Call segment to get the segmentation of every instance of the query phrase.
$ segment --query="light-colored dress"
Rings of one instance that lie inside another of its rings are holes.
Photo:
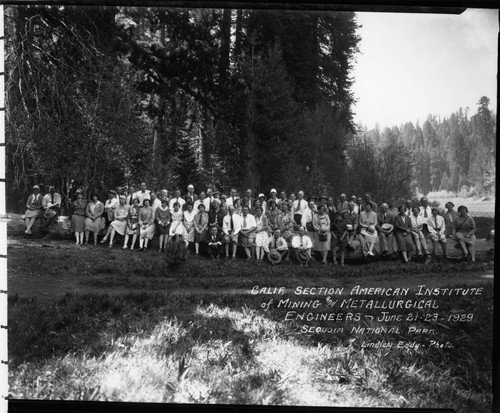
[[[196,213],[194,210],[190,212],[186,210],[183,214],[184,216],[184,226],[186,230],[184,231],[186,231],[184,239],[189,242],[194,242],[194,220]]]
[[[102,216],[104,212],[104,204],[98,200],[96,203],[92,202],[88,202],[86,209],[85,230],[92,232],[100,232],[105,226],[105,222]]]
[[[115,209],[114,215],[114,219],[111,223],[110,225],[114,228],[117,233],[121,235],[125,235],[126,230],[127,226],[127,221],[129,206],[125,205],[124,206],[120,205]]]
[[[376,229],[372,235],[365,229],[372,225],[376,227],[378,222],[377,218],[377,214],[373,211],[367,212],[363,210],[360,214],[360,218],[359,225],[363,228],[360,230],[360,234],[366,242],[378,242],[378,234]]]
[[[458,216],[453,223],[453,227],[455,231],[455,237],[457,241],[462,241],[469,245],[474,246],[475,244],[476,238],[474,234],[476,227],[474,219],[468,215],[464,218]],[[469,233],[473,230],[472,234]]]
[[[183,235],[185,231],[185,228],[182,222],[183,220],[183,212],[180,208],[178,211],[172,210],[171,211],[171,222],[169,234],[171,236],[179,235]]]
[[[331,247],[331,233],[330,228],[331,224],[329,216],[326,213],[322,215],[318,214],[313,214],[313,224],[315,231],[313,234],[314,238],[313,243],[313,247],[315,251],[330,251]],[[326,241],[320,241],[319,236],[320,231],[326,232]]]
[[[150,240],[153,238],[155,230],[154,219],[154,215],[152,207],[148,206],[149,207],[142,207],[139,213],[140,238],[147,238]],[[142,227],[146,224],[146,228]]]
[[[267,217],[264,214],[259,217],[255,216],[256,226],[256,231],[255,246],[263,248],[265,252],[269,252],[269,237],[268,230],[269,230]]]

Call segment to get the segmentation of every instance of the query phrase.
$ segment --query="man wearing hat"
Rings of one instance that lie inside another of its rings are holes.
[[[394,229],[394,215],[388,211],[388,204],[382,203],[380,207],[379,213],[377,215],[377,224],[376,229],[379,235],[379,241],[380,249],[382,256],[393,255]]]
[[[32,228],[37,218],[40,214],[42,209],[42,196],[40,193],[40,189],[38,185],[33,185],[33,192],[28,198],[26,206],[27,208],[26,212],[24,216],[26,229],[25,232],[27,235],[32,234],[31,228]]]
[[[309,262],[312,258],[311,254],[311,250],[313,246],[310,238],[305,234],[305,230],[303,226],[299,226],[299,234],[292,238],[292,247],[295,252],[295,256],[297,260],[301,266],[308,266]]]
[[[119,198],[115,190],[109,190],[108,193],[108,199],[106,200],[104,208],[105,212],[106,223],[108,224],[112,222],[114,219],[114,213],[119,204]]]
[[[44,210],[43,221],[40,230],[42,231],[46,231],[50,225],[57,217],[60,212],[61,205],[62,199],[60,194],[55,191],[55,188],[52,184],[49,188],[49,193],[44,196],[42,202],[42,209]]]
[[[280,228],[274,231],[273,235],[270,239],[269,243],[269,247],[270,251],[268,253],[268,258],[273,265],[277,264],[283,260],[288,261],[289,252],[287,243],[285,239],[281,237],[281,233]]]

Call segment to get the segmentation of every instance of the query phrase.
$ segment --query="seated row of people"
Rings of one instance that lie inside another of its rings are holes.
[[[192,193],[193,187],[188,187],[188,194],[182,198],[178,189],[173,198],[169,198],[166,190],[158,191],[158,195],[165,195],[159,200],[154,191],[148,191],[144,182],[140,191],[120,195],[114,190],[108,191],[108,199],[104,205],[94,193],[88,203],[80,192],[72,204],[72,227],[77,244],[89,243],[91,231],[96,245],[97,236],[109,224],[102,242],[112,246],[117,233],[124,236],[123,248],[133,248],[139,238],[139,250],[147,249],[156,232],[159,237],[159,251],[164,250],[169,239],[176,236],[194,245],[195,252],[199,253],[201,243],[208,245],[207,238],[210,228],[217,226],[217,237],[223,237],[225,255],[234,259],[238,245],[243,248],[248,259],[255,257],[260,263],[270,251],[269,244],[277,230],[290,249],[293,237],[298,235],[299,227],[303,227],[306,235],[311,241],[313,250],[318,252],[323,263],[327,262],[331,250],[333,254],[333,262],[337,263],[337,252],[340,251],[340,263],[344,264],[345,250],[354,250],[354,240],[360,240],[364,256],[373,256],[375,245],[382,256],[391,255],[396,249],[402,253],[405,262],[409,262],[414,249],[420,255],[429,254],[428,243],[430,238],[436,255],[436,244],[440,242],[446,258],[446,238],[456,238],[465,256],[474,261],[475,224],[466,207],[462,206],[455,212],[453,203],[447,202],[445,214],[430,206],[426,197],[421,198],[419,207],[409,200],[396,209],[393,200],[379,205],[372,201],[370,194],[365,194],[365,202],[361,205],[354,202],[355,196],[348,202],[344,193],[335,207],[333,198],[323,196],[305,201],[303,191],[299,191],[297,199],[287,198],[283,191],[280,199],[276,199],[277,192],[272,189],[270,198],[266,200],[262,193],[258,200],[251,199],[251,190],[247,191],[247,196],[239,201],[234,189],[228,199],[215,192],[207,190],[208,198],[203,191],[199,197]],[[54,187],[49,187],[49,193],[42,198],[39,194],[39,187],[35,186],[29,200],[26,215],[26,232],[31,233],[32,222],[41,212],[57,208],[58,194],[54,195]]]

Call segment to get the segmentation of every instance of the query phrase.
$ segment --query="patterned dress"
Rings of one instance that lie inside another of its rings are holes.
[[[289,247],[291,246],[291,242],[294,235],[293,231],[294,231],[295,222],[293,216],[291,212],[287,212],[286,214],[282,212],[281,219],[279,222],[279,229],[280,227],[282,237],[285,239]]]
[[[71,204],[73,212],[71,219],[72,232],[83,232],[85,229],[85,214],[87,202],[84,200],[80,201],[76,200]]]
[[[271,231],[273,233],[276,229],[280,229],[279,223],[282,218],[283,214],[281,210],[277,208],[272,208],[274,209],[269,209],[266,214],[267,215],[268,225]]]
[[[185,240],[189,242],[194,242],[194,219],[196,215],[196,213],[194,210],[190,212],[186,210],[183,215],[184,215],[184,225],[186,229]]]
[[[139,227],[138,223],[140,207],[135,207],[132,205],[129,209],[128,213],[127,220],[126,234],[131,235],[138,235],[139,233]]]

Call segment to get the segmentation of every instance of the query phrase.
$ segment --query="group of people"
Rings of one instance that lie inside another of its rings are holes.
[[[325,265],[331,254],[333,264],[344,264],[346,250],[353,251],[360,242],[364,257],[373,257],[376,253],[384,258],[400,251],[404,262],[409,265],[414,251],[419,255],[437,255],[437,246],[441,245],[444,258],[448,258],[446,244],[451,238],[469,260],[475,261],[475,222],[464,205],[455,210],[452,202],[446,203],[444,211],[431,207],[427,198],[423,196],[417,203],[409,199],[397,207],[393,198],[377,205],[367,192],[363,198],[354,195],[348,200],[343,192],[337,200],[329,196],[310,197],[306,200],[302,191],[288,195],[283,191],[271,190],[267,198],[262,192],[254,199],[252,189],[246,190],[243,197],[233,187],[228,196],[211,189],[195,194],[193,185],[189,185],[184,196],[178,188],[172,195],[168,190],[148,190],[146,183],[141,183],[139,190],[129,185],[126,191],[120,187],[107,191],[108,199],[103,203],[94,192],[87,201],[80,190],[71,204],[71,225],[77,244],[88,244],[92,232],[94,245],[98,244],[98,233],[106,233],[100,242],[113,246],[117,234],[123,236],[123,249],[134,249],[138,238],[140,252],[147,249],[156,233],[159,239],[158,251],[165,251],[168,242],[183,242],[188,246],[193,243],[195,254],[205,253],[213,259],[218,259],[222,256],[235,260],[238,247],[243,249],[248,260],[254,259],[260,264],[267,257],[272,264],[294,257],[302,266],[308,266],[315,252]],[[31,234],[34,222],[38,217],[42,218],[41,228],[46,229],[60,212],[61,197],[51,185],[48,194],[41,196],[39,186],[35,185],[28,199],[25,217],[26,234]]]

